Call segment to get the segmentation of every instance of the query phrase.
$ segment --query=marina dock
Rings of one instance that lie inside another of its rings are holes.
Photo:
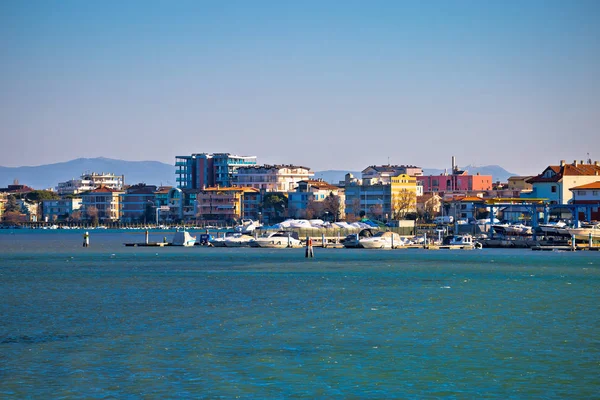
[[[146,243],[142,242],[143,243],[124,243],[125,246],[130,247],[162,247],[171,246],[171,243],[159,242],[150,242]]]

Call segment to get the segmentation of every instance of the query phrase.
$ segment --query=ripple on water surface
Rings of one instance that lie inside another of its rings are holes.
[[[598,292],[600,280],[598,253],[542,253],[523,250],[487,250],[466,252],[384,251],[316,249],[316,259],[305,259],[302,248],[290,250],[182,248],[147,249],[122,247],[123,237],[116,233],[93,234],[91,247],[83,250],[74,235],[0,237],[0,291],[4,296],[0,309],[0,353],[2,358],[0,395],[8,397],[61,398],[128,397],[287,398],[291,397],[436,398],[510,397],[515,398],[592,398],[600,392]]]

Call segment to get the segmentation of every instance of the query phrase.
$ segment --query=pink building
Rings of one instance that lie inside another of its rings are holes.
[[[492,190],[492,175],[468,175],[466,171],[461,171],[457,170],[452,174],[446,174],[423,176],[418,176],[416,177],[420,185],[423,185],[423,193],[434,192],[448,192],[465,191]]]

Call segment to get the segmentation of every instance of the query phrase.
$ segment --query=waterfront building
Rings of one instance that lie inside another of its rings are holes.
[[[7,202],[8,201],[7,194],[3,193],[0,193],[0,221],[2,221],[5,208],[5,205]]]
[[[572,204],[591,205],[591,208],[589,217],[584,215],[580,214],[579,219],[581,220],[600,221],[600,176],[599,180],[591,183],[574,187],[569,190],[572,192]]]
[[[366,168],[361,172],[362,178],[363,180],[368,179],[375,179],[382,183],[390,183],[392,177],[394,177],[403,174],[415,177],[416,176],[423,176],[423,171],[421,167],[405,165],[385,165],[377,166],[373,165]]]
[[[82,219],[91,220],[97,217],[98,221],[103,222],[117,221],[120,217],[121,208],[120,197],[123,191],[102,186],[100,187],[80,194],[82,201],[81,205]]]
[[[55,191],[61,196],[74,195],[89,191],[101,187],[101,186],[119,191],[123,189],[125,180],[124,175],[116,175],[112,173],[97,173],[94,172],[82,174],[80,178],[58,183]]]
[[[122,222],[130,223],[133,222],[155,222],[156,209],[157,205],[155,200],[157,188],[155,185],[138,184],[128,187],[121,195],[121,216],[120,218]]]
[[[181,189],[200,189],[217,186],[222,187],[232,187],[234,176],[238,168],[242,166],[256,165],[256,156],[243,156],[233,155],[229,153],[216,153],[212,154],[204,153],[199,153],[186,156],[177,156],[175,161],[177,187]]]
[[[575,160],[572,164],[568,164],[562,159],[559,165],[550,165],[540,174],[526,181],[532,185],[531,193],[523,194],[520,197],[529,198],[547,198],[550,204],[567,204],[573,197],[573,193],[570,189],[580,186],[595,182],[600,180],[600,166],[598,161],[593,162],[589,159],[587,163]]]
[[[254,221],[262,222],[262,213],[261,209],[262,201],[262,194],[259,189],[251,188],[246,188],[243,195],[242,204],[242,219],[250,219]]]
[[[168,211],[164,218],[168,221],[183,221],[184,215],[184,205],[185,197],[184,193],[182,189],[173,187],[174,188],[169,189],[167,196],[167,203]]]
[[[285,192],[294,191],[298,186],[298,182],[304,180],[311,178],[314,174],[309,168],[301,166],[289,165],[261,165],[259,166],[243,166],[238,168],[234,181],[236,187],[250,187],[268,192]]]
[[[243,200],[245,193],[256,194],[259,192],[257,189],[244,187],[212,187],[192,193],[196,196],[190,196],[190,200],[194,205],[194,219],[202,221],[220,221],[232,223],[241,219],[244,214],[243,208],[244,204]]]
[[[434,192],[438,192],[442,193],[451,192],[482,191],[492,190],[493,188],[491,175],[469,175],[467,171],[455,169],[451,174],[446,174],[422,176],[418,176],[417,179],[422,185],[424,193]]]
[[[406,214],[416,212],[417,184],[418,177],[413,177],[405,174],[401,174],[397,176],[391,177],[389,183],[383,183],[377,178],[359,180],[351,180],[348,173],[345,188],[345,211],[346,215],[360,216],[361,212],[370,218],[383,220],[404,218]]]
[[[418,212],[430,218],[432,218],[438,214],[441,210],[442,198],[436,193],[427,193],[417,197],[416,202],[416,207]]]
[[[64,221],[72,217],[73,212],[80,210],[82,203],[82,199],[77,197],[69,197],[71,198],[66,198],[51,200],[42,200],[42,209],[43,219],[45,222]]]
[[[532,188],[532,184],[527,181],[534,177],[530,176],[513,176],[508,178],[508,189],[513,191],[524,192],[531,192]]]
[[[29,222],[34,222],[41,221],[42,210],[41,207],[41,203],[37,201],[31,201],[24,198],[17,199],[17,203],[25,213]]]
[[[449,206],[447,211],[447,215],[452,216],[455,221],[463,220],[464,221],[469,221],[477,219],[479,211],[486,211],[485,204],[485,199],[477,196],[458,196],[449,200]]]
[[[159,187],[158,187],[155,193],[155,204],[160,207],[163,206],[168,206],[168,197],[169,191],[173,188],[170,186],[161,186]]]
[[[288,216],[291,218],[317,218],[315,217],[337,220],[344,219],[345,215],[344,210],[345,199],[344,190],[336,186],[320,180],[304,180],[299,182],[295,191],[288,192]],[[332,195],[336,197],[331,198]]]
[[[16,195],[25,194],[34,191],[34,189],[26,185],[23,185],[16,183],[15,184],[9,185],[8,184],[6,188],[0,188],[0,193],[11,194],[18,194]]]

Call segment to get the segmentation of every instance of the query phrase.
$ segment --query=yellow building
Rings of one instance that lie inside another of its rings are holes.
[[[244,193],[258,193],[257,189],[245,187],[214,187],[197,191],[195,194],[194,210],[195,218],[199,220],[212,221],[216,220],[221,221],[238,220],[242,218],[244,214]]]
[[[391,194],[391,200],[390,207],[392,219],[402,219],[408,213],[412,213],[417,211],[417,205],[416,201],[417,197],[417,178],[406,174],[401,174],[391,178],[390,190]]]
[[[0,221],[2,221],[5,207],[5,203],[7,202],[7,195],[3,193],[0,193]]]
[[[514,191],[532,191],[532,185],[526,181],[532,178],[532,176],[513,176],[508,178],[508,189]]]
[[[82,201],[81,203],[82,217],[90,220],[96,218],[101,222],[116,221],[120,219],[121,207],[120,197],[123,191],[101,186],[102,187],[80,194]]]
[[[364,179],[362,182],[358,181],[349,182],[345,188],[345,210],[347,215],[353,215],[358,216],[360,212],[364,212],[367,217],[375,219],[401,219],[405,217],[407,213],[416,212],[417,184],[417,178],[405,174],[400,174],[390,178],[389,182],[382,182],[377,179]]]

